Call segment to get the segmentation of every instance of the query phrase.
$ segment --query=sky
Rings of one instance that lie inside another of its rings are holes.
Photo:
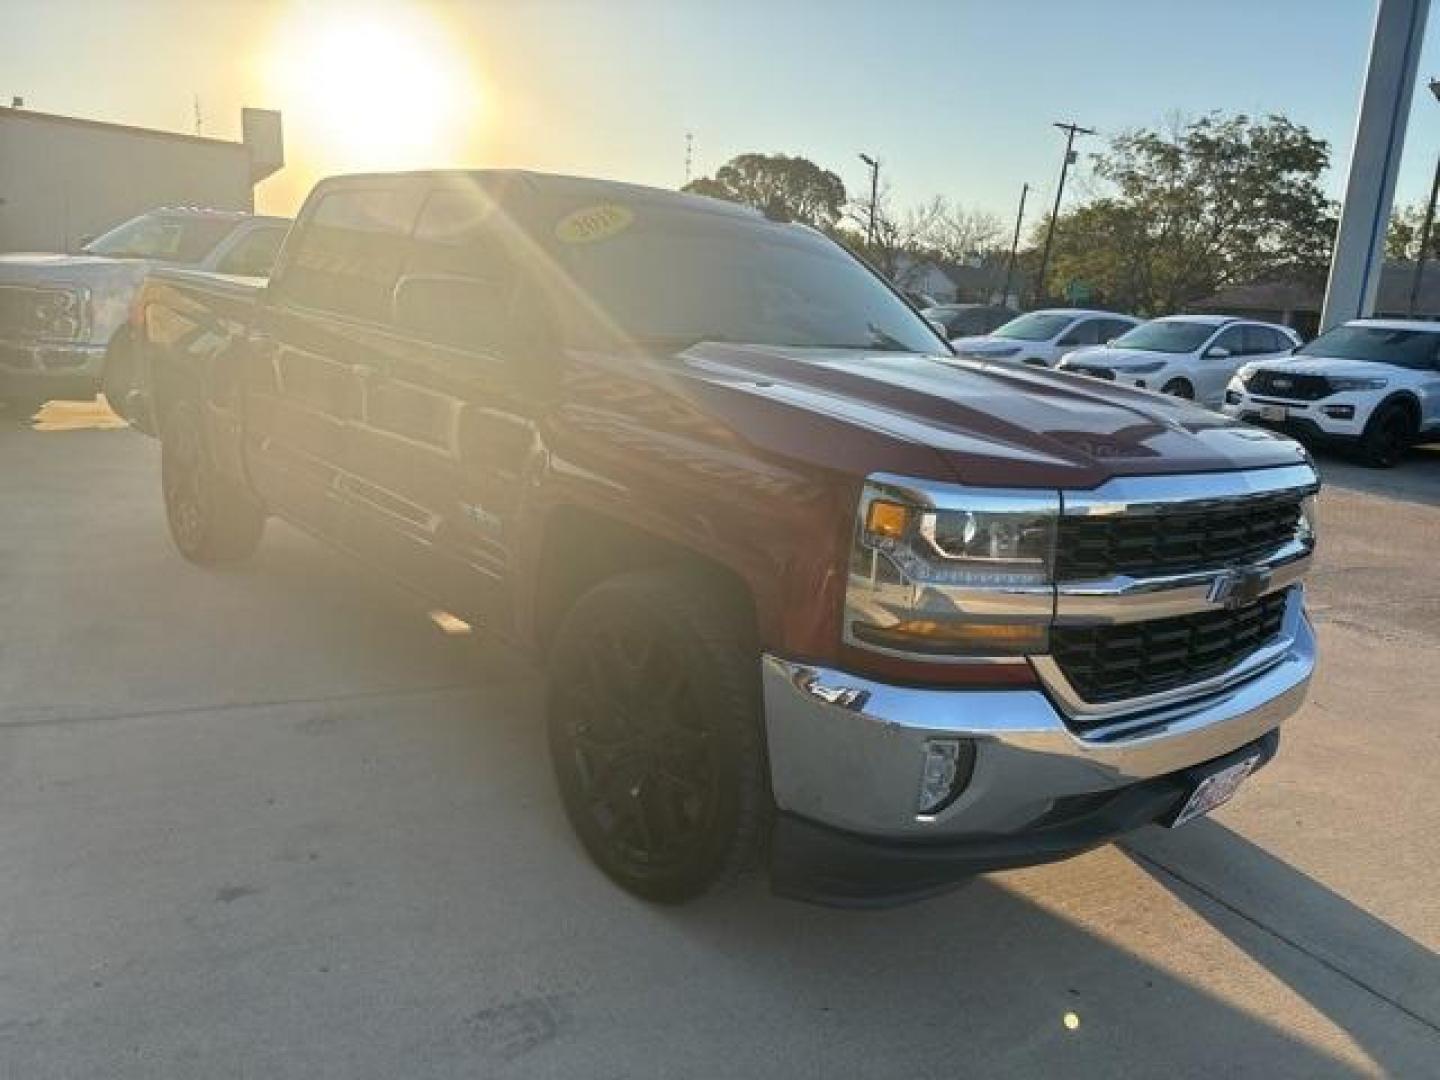
[[[292,213],[318,175],[369,168],[466,165],[524,167],[678,187],[685,179],[686,132],[693,133],[693,172],[709,173],[733,155],[750,150],[804,155],[839,174],[853,196],[869,186],[860,151],[881,159],[882,180],[899,208],[937,195],[1012,220],[1022,182],[1033,185],[1029,214],[1038,219],[1052,197],[1064,139],[1051,123],[1072,120],[1099,131],[1080,148],[1100,149],[1105,135],[1214,110],[1284,114],[1331,142],[1330,192],[1342,190],[1375,7],[1373,0],[958,0],[948,3],[761,0],[389,0],[0,0],[0,101],[23,95],[27,108],[179,131],[194,131],[197,99],[203,134],[238,139],[242,105],[279,108],[284,116],[288,167],[256,189],[258,210]],[[1422,87],[1414,103],[1396,202],[1422,201],[1440,144],[1440,105]],[[1430,19],[1420,79],[1440,74],[1440,17]],[[1071,192],[1082,198],[1089,182],[1083,167]]]

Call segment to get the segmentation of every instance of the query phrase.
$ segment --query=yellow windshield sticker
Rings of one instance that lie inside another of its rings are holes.
[[[559,220],[555,227],[555,235],[562,242],[569,244],[579,244],[590,243],[609,238],[627,229],[634,221],[635,215],[628,207],[615,204],[603,204],[575,210]]]

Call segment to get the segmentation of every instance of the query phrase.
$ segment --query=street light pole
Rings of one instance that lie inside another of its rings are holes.
[[[1030,185],[1026,182],[1022,184],[1022,190],[1011,247],[1008,258],[1001,300],[1002,305],[1008,306],[1014,268],[1016,261],[1026,202]]]
[[[1407,314],[1413,317],[1415,313],[1425,265],[1429,248],[1436,207],[1437,196],[1440,192],[1440,156],[1437,161],[1423,225],[1419,249],[1416,259],[1407,306]],[[1428,86],[1433,95],[1440,101],[1440,80],[1430,79]]]
[[[867,227],[867,247],[873,247],[875,240],[875,231],[878,190],[878,182],[879,160],[860,152],[859,157],[869,168],[871,172],[871,191]]]
[[[1045,243],[1034,295],[1037,306],[1044,299],[1046,277],[1052,249],[1054,232],[1069,166],[1074,162],[1076,156],[1073,147],[1074,138],[1077,134],[1094,135],[1094,130],[1081,127],[1073,122],[1063,123],[1057,122],[1052,125],[1067,133],[1065,151],[1051,215],[1048,224]]]

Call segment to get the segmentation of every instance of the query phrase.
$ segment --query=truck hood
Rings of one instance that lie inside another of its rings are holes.
[[[904,460],[915,461],[915,447],[929,448],[950,478],[978,486],[1091,487],[1118,475],[1175,474],[1291,465],[1306,455],[1293,440],[1234,421],[1179,400],[1043,369],[901,353],[706,344],[694,347],[678,357],[688,376],[725,393],[784,405],[790,416],[790,438],[815,443],[816,460],[826,461],[827,447],[840,447],[849,431],[905,445]],[[870,472],[898,470],[894,461],[877,461],[863,465]]]

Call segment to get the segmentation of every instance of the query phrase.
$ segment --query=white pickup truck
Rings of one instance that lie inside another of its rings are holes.
[[[159,208],[125,222],[88,243],[75,254],[21,253],[0,255],[0,402],[18,411],[53,397],[91,397],[102,388],[118,407],[128,390],[127,320],[136,289],[153,266],[186,267],[243,277],[266,277],[289,226],[288,219],[230,211],[188,208]]]

